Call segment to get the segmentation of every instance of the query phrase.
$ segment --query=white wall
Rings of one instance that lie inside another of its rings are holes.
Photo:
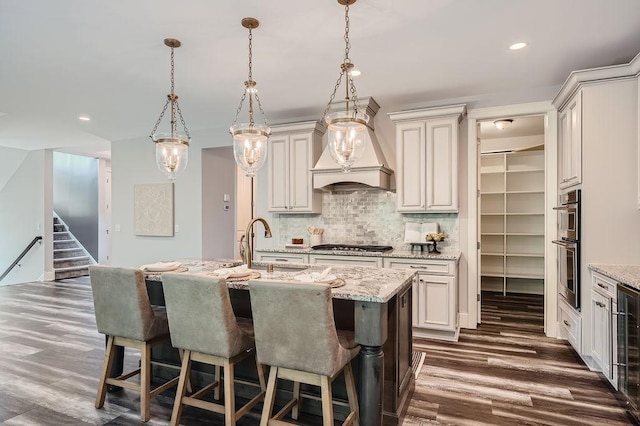
[[[3,166],[0,170],[0,191],[20,166],[24,159],[28,155],[29,151],[19,149],[0,147],[0,158],[2,158]]]
[[[3,273],[35,236],[41,235],[45,238],[42,244],[36,244],[16,267],[1,281],[0,285],[5,285],[38,280],[43,277],[45,270],[52,271],[52,255],[45,256],[47,246],[52,250],[51,234],[53,219],[51,212],[50,196],[45,195],[50,192],[52,165],[52,155],[50,151],[44,150],[26,152],[24,156],[10,149],[0,148],[0,156],[4,159],[5,153],[15,159],[23,157],[12,175],[6,179],[5,183],[0,192],[0,262],[0,274]]]
[[[238,205],[235,194],[236,167],[232,147],[207,148],[202,150],[202,205],[203,215],[202,232],[203,236],[202,257],[213,258],[229,259],[234,257],[235,233],[235,219]],[[224,201],[224,194],[229,195],[229,202]]]
[[[225,128],[206,136],[193,132],[189,152],[189,161],[187,167],[175,180],[175,225],[179,228],[173,237],[136,236],[134,232],[133,213],[133,189],[135,184],[156,183],[166,182],[166,178],[158,169],[155,162],[155,146],[148,137],[112,142],[112,258],[111,264],[115,266],[139,266],[146,263],[191,257],[202,257],[203,239],[203,192],[202,149],[220,146],[229,146],[232,140]],[[233,183],[235,175],[227,176],[225,172],[214,171],[217,179],[229,179]]]

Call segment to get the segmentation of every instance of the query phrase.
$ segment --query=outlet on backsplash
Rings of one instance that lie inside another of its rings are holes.
[[[283,247],[294,237],[305,234],[309,227],[325,228],[322,236],[325,243],[363,244],[370,245],[390,245],[397,249],[410,249],[410,245],[404,243],[405,222],[437,222],[448,239],[437,244],[440,251],[459,251],[458,237],[459,215],[454,213],[430,214],[425,213],[413,214],[401,214],[396,212],[396,194],[388,191],[372,190],[361,190],[347,192],[327,192],[323,194],[322,215],[282,215],[278,217],[280,231],[279,246]]]

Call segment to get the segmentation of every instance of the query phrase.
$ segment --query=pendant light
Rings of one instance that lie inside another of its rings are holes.
[[[244,83],[245,89],[240,101],[234,121],[230,128],[230,132],[233,138],[234,158],[239,167],[244,170],[247,177],[254,177],[256,173],[266,161],[267,153],[267,142],[271,131],[267,123],[266,117],[262,108],[256,87],[256,83],[252,77],[252,30],[259,26],[259,21],[254,18],[248,17],[241,20],[241,25],[249,30],[249,54],[248,79]],[[236,124],[244,102],[247,97],[249,105],[249,122]],[[264,119],[264,124],[256,124],[254,121],[254,98]]]
[[[155,125],[149,137],[156,143],[156,162],[158,167],[171,181],[175,180],[177,175],[186,168],[188,161],[188,148],[190,141],[190,137],[178,103],[178,96],[174,92],[174,49],[181,46],[181,42],[178,39],[168,38],[164,40],[164,44],[171,48],[171,93],[167,96],[167,100]],[[157,133],[158,128],[170,104],[170,131],[166,133]],[[179,118],[184,130],[184,134],[178,133],[176,129],[177,118]]]
[[[327,126],[327,134],[329,151],[332,157],[341,167],[343,172],[349,172],[352,166],[361,156],[364,149],[364,140],[366,133],[366,125],[369,119],[368,115],[361,111],[351,71],[355,68],[349,57],[350,46],[349,37],[349,6],[354,4],[357,0],[337,0],[340,5],[345,5],[345,32],[344,36],[345,44],[344,60],[340,67],[340,74],[324,113],[324,120]],[[343,110],[336,112],[328,113],[344,76],[346,78],[345,87],[345,105]]]

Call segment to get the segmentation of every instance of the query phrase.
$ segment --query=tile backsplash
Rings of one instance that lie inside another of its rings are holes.
[[[438,243],[440,251],[459,251],[458,230],[459,222],[457,213],[436,213],[401,214],[396,212],[396,193],[376,190],[360,190],[347,192],[328,192],[323,194],[322,215],[281,214],[273,220],[278,222],[280,239],[279,246],[290,243],[292,238],[304,238],[306,244],[310,241],[307,227],[324,228],[323,243],[335,243],[381,245],[389,245],[397,249],[409,249],[410,245],[404,243],[405,222],[438,222],[441,232],[445,232],[446,240]]]

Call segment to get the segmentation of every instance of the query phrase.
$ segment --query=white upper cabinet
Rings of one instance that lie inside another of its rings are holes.
[[[582,183],[582,92],[578,91],[574,96],[559,113],[559,141],[558,145],[559,149],[558,155],[559,161],[559,187],[562,189],[571,187]]]
[[[406,111],[388,114],[396,126],[396,143],[397,161],[396,176],[397,212],[458,212],[458,126],[467,109],[463,104],[453,106]]]
[[[318,122],[305,122],[272,127],[272,134],[269,140],[267,163],[268,167],[268,208],[269,212],[288,213],[321,213],[321,192],[313,190],[311,170],[320,156],[324,129]]]

